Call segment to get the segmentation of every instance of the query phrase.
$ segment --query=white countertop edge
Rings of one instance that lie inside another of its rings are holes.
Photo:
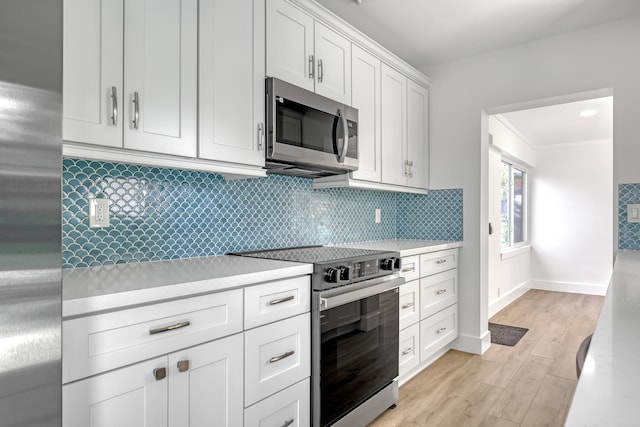
[[[341,245],[348,247],[366,249],[382,250],[395,251],[399,252],[401,257],[405,257],[456,248],[463,247],[463,241],[428,240],[412,239],[390,239],[386,240],[371,241]]]
[[[313,273],[313,265],[300,263],[293,266],[229,276],[153,287],[78,298],[74,299],[64,300],[62,304],[62,319],[84,316],[98,313],[124,309],[137,306],[211,293],[226,291],[276,280],[289,278]]]

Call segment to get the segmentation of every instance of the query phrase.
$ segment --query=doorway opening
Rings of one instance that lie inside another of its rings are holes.
[[[488,179],[484,193],[487,200],[489,225],[489,234],[486,246],[488,317],[496,313],[530,289],[537,289],[599,295],[605,295],[612,269],[614,203],[613,172],[613,96],[610,90],[499,108],[488,114],[489,143],[487,149],[485,166]]]

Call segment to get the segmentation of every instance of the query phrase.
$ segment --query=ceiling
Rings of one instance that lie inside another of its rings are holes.
[[[430,66],[493,50],[510,46],[640,13],[640,1],[634,0],[365,0],[358,6],[354,0],[316,0],[321,4],[418,69],[425,71]]]
[[[552,145],[578,143],[600,140],[613,140],[613,97],[606,97],[524,110],[501,114],[508,122],[516,130],[535,148],[542,148]],[[580,113],[587,110],[595,110],[595,115],[588,117],[581,117]]]

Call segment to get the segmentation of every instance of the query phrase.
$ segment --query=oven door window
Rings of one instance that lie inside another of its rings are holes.
[[[398,374],[398,297],[397,288],[383,293],[323,311],[321,321],[320,370],[321,374],[320,383],[321,425],[326,426],[336,421],[390,383]]]

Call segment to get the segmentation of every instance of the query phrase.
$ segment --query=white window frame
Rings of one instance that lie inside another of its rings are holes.
[[[501,162],[509,166],[509,241],[508,245],[501,245],[501,254],[505,254],[529,246],[528,237],[528,213],[529,209],[528,188],[528,182],[529,170],[520,164],[510,159],[503,158]],[[520,242],[514,243],[514,225],[514,200],[513,169],[515,168],[523,173],[523,209],[522,214],[523,240]]]

